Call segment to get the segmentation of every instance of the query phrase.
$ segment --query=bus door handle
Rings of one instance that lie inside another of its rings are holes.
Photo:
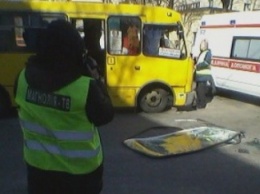
[[[137,65],[133,68],[136,68],[134,69],[139,71],[140,70],[140,66],[138,65]]]

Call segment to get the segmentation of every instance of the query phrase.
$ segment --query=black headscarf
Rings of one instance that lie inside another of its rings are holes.
[[[48,25],[47,29],[41,32],[39,42],[39,46],[37,51],[37,55],[42,61],[47,63],[44,64],[45,67],[50,66],[54,68],[67,68],[71,67],[75,68],[75,66],[80,65],[82,59],[82,55],[84,52],[84,43],[78,32],[69,22],[62,20],[57,20],[52,22]]]
[[[60,88],[70,83],[76,79],[81,76],[82,64],[82,56],[85,50],[84,46],[84,42],[81,37],[79,33],[74,26],[68,22],[63,20],[55,20],[48,25],[46,29],[42,29],[38,37],[38,44],[35,56],[33,56],[29,59],[27,63],[26,74],[26,78],[30,86],[40,89],[45,90],[52,91]]]

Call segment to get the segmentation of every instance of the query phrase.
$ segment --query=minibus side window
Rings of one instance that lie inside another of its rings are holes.
[[[24,22],[22,28],[23,26],[23,37],[27,51],[32,52],[30,51],[34,52],[38,43],[37,42],[40,35],[41,32],[42,34],[42,30],[46,28],[49,23],[55,20],[61,19],[65,20],[67,18],[63,16],[65,15],[59,14],[48,14],[30,13],[32,14],[28,14],[28,22],[26,21],[22,21]]]
[[[245,59],[248,60],[260,60],[260,38],[254,37],[255,38],[249,37],[236,37],[235,39],[234,37],[233,44],[231,58]]]
[[[0,14],[0,52],[6,52],[10,50],[11,50],[14,45],[14,29],[12,27],[14,24],[13,18],[6,14]]]
[[[15,17],[14,18],[14,25],[15,23],[14,27],[15,25],[14,31],[15,29],[15,38],[16,46],[19,47],[26,47],[26,43],[25,45],[23,34],[24,34],[23,22],[23,18],[18,16],[17,16]]]
[[[136,55],[140,54],[141,49],[140,48],[141,43],[140,36],[141,21],[140,18],[136,17],[124,16],[111,16],[108,20],[108,51],[110,54],[125,55]]]
[[[15,13],[1,13],[0,16],[0,52],[6,52],[10,53],[15,52],[34,52],[37,44],[37,39],[40,31],[46,27],[48,23],[54,20],[61,19],[66,19],[63,14],[51,14],[29,13],[19,13],[13,12]]]
[[[178,27],[175,25],[170,26],[145,24],[147,25],[144,25],[143,34],[143,53],[146,55],[150,56],[176,58],[181,58],[185,56],[186,55],[186,51],[183,36],[178,30]]]

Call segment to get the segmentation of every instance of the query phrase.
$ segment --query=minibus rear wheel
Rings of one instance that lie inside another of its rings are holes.
[[[141,92],[139,100],[139,107],[140,107],[142,111],[149,113],[157,113],[166,110],[169,104],[169,92],[162,88],[146,88]]]
[[[9,112],[10,114],[11,108],[11,104],[10,97],[7,91],[0,86],[0,118],[2,118],[6,116],[8,116]]]

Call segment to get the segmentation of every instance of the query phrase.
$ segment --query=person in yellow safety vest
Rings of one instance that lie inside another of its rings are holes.
[[[101,192],[102,188],[103,166],[103,155],[101,141],[97,127],[109,123],[114,118],[114,109],[107,92],[102,82],[89,76],[86,68],[83,63],[82,56],[84,52],[84,44],[78,32],[69,22],[61,20],[57,20],[50,23],[47,28],[42,30],[38,37],[38,47],[35,55],[29,58],[25,67],[20,73],[16,81],[14,94],[19,116],[20,124],[23,132],[24,142],[23,148],[24,152],[24,157],[27,167],[28,194],[32,194],[97,194]]]
[[[195,74],[196,86],[196,97],[197,95],[196,104],[196,108],[201,109],[206,107],[208,101],[208,97],[212,98],[208,95],[208,94],[212,95],[210,90],[210,93],[209,91],[209,87],[211,91],[213,86],[214,85],[211,73],[211,63],[212,55],[211,51],[208,47],[208,43],[206,39],[205,39],[201,41],[200,46],[200,53],[196,61],[196,70]]]

